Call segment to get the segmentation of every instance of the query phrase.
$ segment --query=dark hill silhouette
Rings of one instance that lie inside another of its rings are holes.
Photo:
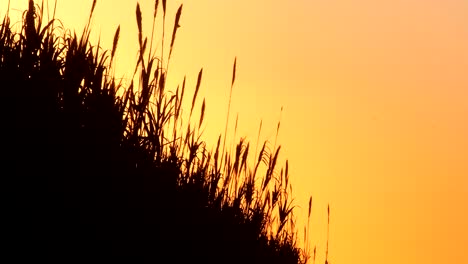
[[[4,132],[3,153],[4,170],[25,196],[22,205],[34,205],[35,210],[22,219],[25,228],[40,235],[39,244],[45,247],[49,261],[56,260],[64,263],[81,258],[96,260],[122,259],[132,263],[144,262],[186,263],[304,263],[308,257],[305,251],[297,247],[292,211],[293,207],[289,197],[288,166],[278,172],[276,168],[279,147],[267,152],[269,144],[265,141],[252,166],[248,165],[249,143],[241,139],[232,154],[225,150],[220,136],[217,147],[209,152],[200,138],[199,126],[203,121],[205,102],[201,105],[202,113],[195,125],[187,126],[180,121],[186,81],[172,93],[165,89],[166,71],[141,32],[141,12],[137,5],[137,24],[139,29],[140,57],[136,69],[140,81],[123,88],[113,77],[111,68],[119,36],[119,28],[116,32],[113,49],[108,52],[103,52],[89,43],[89,22],[81,36],[61,31],[56,20],[44,23],[42,12],[30,1],[29,9],[25,11],[22,31],[15,33],[7,15],[0,28],[0,69],[1,99],[4,116],[2,127]],[[203,74],[201,70],[192,102],[192,111]],[[177,27],[174,27],[170,49],[172,53]],[[258,168],[263,166],[267,169],[263,176],[258,175]],[[176,26],[182,10],[182,5],[176,15]],[[16,211],[27,210],[17,206]]]

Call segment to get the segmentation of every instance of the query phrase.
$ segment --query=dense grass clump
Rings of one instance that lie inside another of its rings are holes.
[[[142,32],[142,16],[138,3],[136,10],[139,50],[139,57],[131,83],[126,88],[113,77],[111,68],[118,42],[120,29],[116,31],[112,50],[103,52],[99,46],[90,45],[89,21],[81,36],[63,29],[55,18],[44,23],[42,7],[35,6],[32,0],[24,13],[21,30],[15,33],[7,14],[0,28],[0,93],[4,116],[1,129],[5,132],[3,146],[5,170],[26,193],[33,194],[30,203],[40,200],[40,214],[33,219],[41,219],[41,243],[46,243],[48,259],[70,260],[79,257],[126,257],[133,262],[145,261],[177,263],[305,263],[308,258],[307,251],[297,247],[287,161],[284,168],[277,169],[277,161],[280,149],[265,141],[251,160],[252,148],[248,142],[241,139],[232,151],[225,148],[225,139],[221,135],[214,150],[208,150],[199,130],[204,118],[205,100],[199,106],[197,99],[203,71],[198,76],[188,120],[184,122],[182,104],[188,92],[184,82],[173,91],[166,87],[167,67],[174,44],[182,7],[177,10],[169,48],[169,57],[164,60],[152,49],[153,37],[148,41]],[[154,19],[160,11],[166,18],[166,1],[162,1],[162,12],[156,0]],[[201,108],[201,115],[192,121],[192,112],[196,106]],[[236,63],[234,63],[232,85],[235,81]],[[94,0],[91,10],[91,18],[96,2]]]

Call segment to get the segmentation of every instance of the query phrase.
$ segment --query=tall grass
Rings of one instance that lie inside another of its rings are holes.
[[[240,139],[232,150],[226,147],[227,124],[229,120],[229,104],[224,136],[220,135],[214,148],[209,150],[200,130],[206,107],[205,100],[197,100],[204,73],[201,69],[193,92],[188,120],[184,120],[182,104],[190,92],[184,81],[174,89],[166,87],[170,61],[182,12],[182,4],[177,10],[172,30],[168,58],[164,57],[164,44],[159,51],[153,48],[154,34],[149,39],[143,34],[142,13],[138,3],[135,10],[138,33],[139,55],[130,84],[125,88],[111,75],[121,28],[117,27],[111,51],[103,51],[99,45],[93,46],[90,42],[90,23],[97,1],[92,2],[89,21],[80,36],[64,29],[55,17],[44,23],[44,3],[39,7],[31,0],[25,12],[21,32],[14,32],[7,14],[0,28],[0,80],[2,87],[1,99],[7,112],[2,126],[7,133],[4,151],[8,154],[7,167],[30,189],[43,188],[49,192],[43,208],[47,214],[46,231],[49,258],[73,259],[76,255],[129,256],[133,260],[183,262],[201,261],[205,263],[305,263],[309,258],[309,251],[298,247],[289,176],[288,161],[281,168],[278,162],[280,147],[265,140],[252,155],[250,142]],[[152,32],[154,32],[157,14],[163,12],[163,32],[166,24],[166,1],[155,1]],[[232,72],[231,95],[236,78],[236,58]],[[194,108],[200,108],[200,117],[192,116]],[[309,201],[309,218],[312,205]],[[163,33],[161,43],[165,43]]]

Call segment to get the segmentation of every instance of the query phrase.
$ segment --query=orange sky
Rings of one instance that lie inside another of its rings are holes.
[[[207,99],[205,134],[208,141],[223,132],[234,56],[238,59],[237,78],[232,99],[232,115],[239,114],[238,136],[247,136],[252,142],[256,141],[259,122],[263,119],[263,139],[273,140],[282,107],[279,141],[283,148],[282,159],[289,159],[294,191],[300,222],[306,213],[308,195],[314,198],[311,237],[311,243],[317,245],[318,261],[324,261],[326,234],[326,206],[331,205],[330,245],[329,254],[330,263],[368,264],[373,263],[468,263],[468,157],[468,0],[437,0],[294,0],[288,1],[266,0],[199,0],[194,1],[168,1],[167,35],[171,33],[173,19],[178,6],[183,3],[182,17],[171,64],[170,81],[177,85],[186,74],[188,85],[194,88],[199,68],[204,67],[204,77],[200,93]],[[117,73],[122,75],[128,71],[127,65],[134,65],[137,48],[135,13],[136,1],[99,0],[96,9],[94,33],[100,33],[104,46],[110,48],[117,23],[122,27]],[[58,16],[67,27],[82,28],[87,19],[91,1],[58,1]],[[146,29],[150,30],[153,1],[141,1]],[[17,14],[27,6],[27,0],[12,2],[12,14]],[[0,15],[4,16],[6,3],[1,3]]]

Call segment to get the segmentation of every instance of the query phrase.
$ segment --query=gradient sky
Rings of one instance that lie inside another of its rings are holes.
[[[194,87],[199,69],[205,68],[200,94],[207,99],[205,134],[208,144],[214,144],[214,138],[224,131],[233,60],[237,56],[237,78],[232,97],[231,119],[239,115],[238,136],[246,136],[252,143],[256,142],[259,123],[263,120],[262,140],[274,140],[277,122],[282,120],[278,140],[282,147],[282,160],[289,159],[298,219],[298,228],[302,230],[309,195],[313,196],[314,202],[310,242],[317,247],[317,261],[324,261],[326,237],[326,206],[331,205],[329,263],[367,264],[374,263],[468,263],[468,150],[468,0],[288,0],[218,0],[172,1],[168,0],[167,35],[171,34],[175,11],[183,2],[183,11],[168,79],[175,88],[186,74],[188,87]],[[122,26],[116,70],[119,76],[128,76],[136,60],[137,48],[135,13],[136,1],[99,0],[93,24],[95,36],[100,34],[103,47],[111,48],[113,35],[118,24]],[[81,29],[87,20],[92,1],[59,0],[57,14],[66,27]],[[149,35],[154,2],[141,0],[145,27]],[[27,1],[14,0],[10,11],[13,18],[26,8]],[[2,1],[0,15],[5,15],[6,1]]]

